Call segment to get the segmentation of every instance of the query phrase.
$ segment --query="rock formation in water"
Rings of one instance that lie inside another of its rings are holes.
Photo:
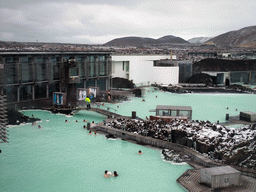
[[[13,110],[7,110],[7,113],[8,125],[19,125],[21,123],[26,123],[33,122],[41,120],[40,119],[32,117],[31,118],[17,111]]]

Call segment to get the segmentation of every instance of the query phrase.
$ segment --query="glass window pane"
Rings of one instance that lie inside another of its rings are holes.
[[[159,116],[169,116],[169,110],[159,110]]]
[[[177,116],[177,111],[171,111],[171,116]]]
[[[17,102],[17,87],[15,86],[11,86],[6,88],[7,103],[13,102]]]
[[[17,74],[15,68],[15,64],[7,64],[9,65],[5,65],[5,74],[6,84],[12,84],[17,83]]]
[[[29,100],[33,99],[32,98],[32,85],[24,85],[20,87],[19,90],[20,101]]]
[[[35,96],[36,100],[38,98],[46,98],[46,84],[38,84],[36,85],[35,86]]]
[[[69,71],[69,75],[72,76],[78,76],[78,68],[70,68]]]
[[[104,62],[100,62],[100,76],[105,76],[106,74],[106,63]]]

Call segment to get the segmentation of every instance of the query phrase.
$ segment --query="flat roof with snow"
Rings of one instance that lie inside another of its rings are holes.
[[[241,172],[235,169],[230,166],[219,166],[221,167],[216,167],[208,168],[200,169],[202,170],[206,173],[204,174],[211,175],[221,175],[228,174],[239,173]]]
[[[156,110],[177,110],[184,111],[182,110],[187,111],[192,111],[192,110],[191,106],[177,106],[163,105],[157,105]]]

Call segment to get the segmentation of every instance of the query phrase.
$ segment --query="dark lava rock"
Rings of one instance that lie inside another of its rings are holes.
[[[181,163],[187,161],[189,161],[190,160],[188,156],[183,154],[183,155],[174,151],[175,150],[163,149],[162,152],[163,155],[165,160],[167,161],[171,161],[177,163]]]
[[[112,78],[112,88],[135,88],[135,84],[133,83],[127,79],[116,77],[114,78]]]
[[[174,93],[191,93],[191,92],[182,88],[175,86],[168,86],[166,90],[166,91]]]
[[[118,138],[112,134],[109,134],[105,136],[107,139],[112,138],[113,139]]]
[[[141,89],[135,89],[131,92],[136,96],[134,97],[141,97],[142,95]]]
[[[254,93],[255,95],[256,91],[254,90],[241,85],[233,84],[234,85],[230,85],[225,88],[229,90],[234,90],[238,92],[247,93]]]
[[[213,77],[207,74],[201,73],[200,74],[196,74],[190,77],[186,83],[204,84],[207,86],[213,86],[215,84],[214,79]]]
[[[35,118],[31,118],[17,111],[13,110],[7,110],[7,113],[8,125],[19,125],[21,123],[26,123],[38,121],[41,119]]]

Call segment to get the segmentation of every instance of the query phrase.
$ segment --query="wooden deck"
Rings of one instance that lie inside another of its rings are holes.
[[[189,169],[178,178],[177,181],[179,183],[186,189],[191,192],[205,192],[207,191],[211,192],[210,187],[204,186],[199,183],[200,181],[200,170],[196,169]]]
[[[230,116],[229,119],[229,121],[222,123],[219,124],[222,125],[227,126],[239,124],[247,125],[251,125],[256,124],[256,122],[252,122],[241,120],[240,121],[239,116]]]
[[[107,110],[99,108],[92,108],[89,110],[94,111],[103,115],[106,115],[108,117],[112,117],[112,116],[116,117],[120,117],[121,115],[118,114],[110,111],[111,110]]]

